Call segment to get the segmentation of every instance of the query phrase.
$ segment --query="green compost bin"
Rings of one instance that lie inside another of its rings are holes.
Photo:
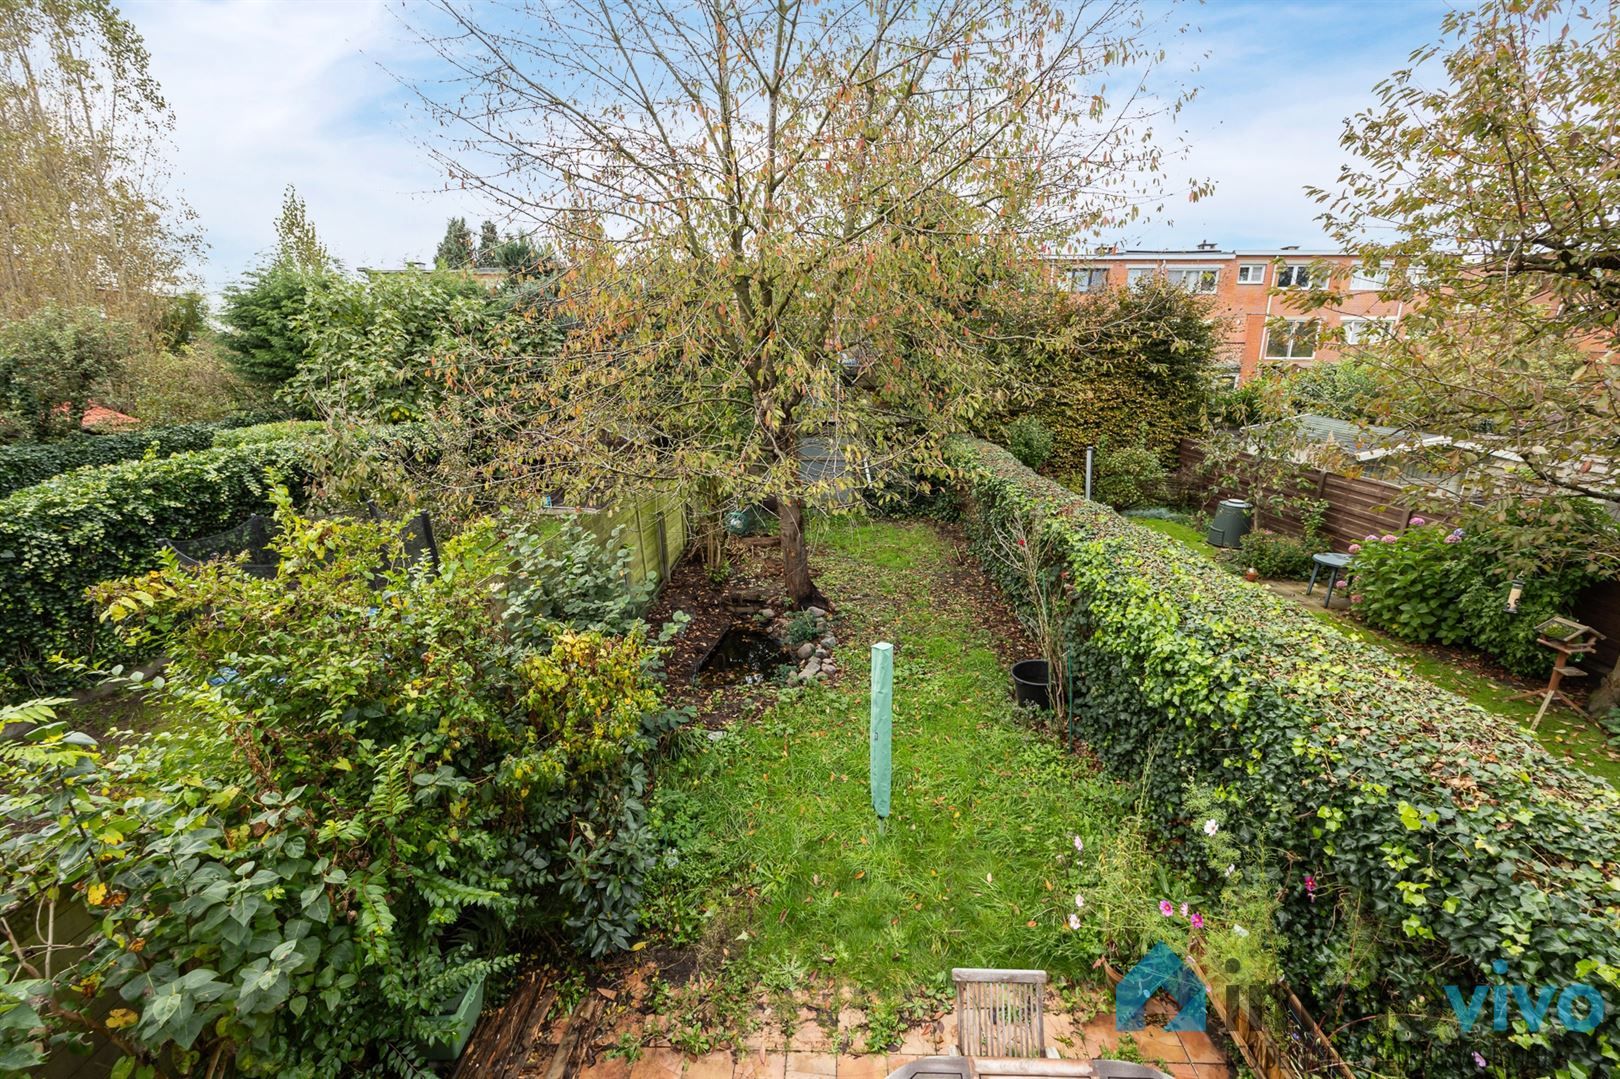
[[[1220,502],[1206,536],[1208,542],[1214,547],[1235,548],[1239,546],[1241,538],[1251,530],[1253,505],[1243,500],[1229,499]]]

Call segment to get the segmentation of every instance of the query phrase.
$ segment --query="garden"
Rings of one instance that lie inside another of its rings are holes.
[[[288,185],[268,248],[210,303],[185,273],[202,244],[186,210],[129,162],[164,160],[169,117],[138,32],[104,0],[22,1],[0,44],[0,157],[0,592],[0,1074],[148,1079],[332,1075],[877,1076],[969,1043],[954,1002],[957,967],[1019,971],[1055,1071],[1112,1058],[1195,1079],[1240,1075],[1601,1076],[1617,1070],[1620,716],[1612,657],[1620,536],[1614,513],[1613,370],[1581,350],[1620,322],[1607,263],[1616,244],[1590,220],[1525,223],[1513,161],[1583,162],[1593,101],[1609,99],[1613,49],[1536,37],[1558,5],[1497,2],[1446,19],[1441,97],[1383,83],[1384,117],[1345,134],[1364,160],[1417,170],[1409,193],[1348,171],[1322,222],[1409,313],[1400,332],[1345,344],[1345,360],[1228,383],[1218,300],[1157,275],[1113,289],[1070,288],[1053,260],[1130,231],[1169,188],[1158,130],[1191,90],[1117,95],[1165,46],[1129,2],[1076,23],[1061,7],[537,4],[536,38],[456,3],[401,12],[452,75],[413,87],[456,195],[502,209],[477,230],[451,216],[430,267],[349,270]],[[1371,468],[1299,443],[1300,416],[1435,433],[1422,452]],[[1524,135],[1502,100],[1544,86],[1520,126],[1563,106],[1580,137],[1481,149],[1459,196],[1453,144]],[[1514,242],[1488,279],[1434,221]],[[1359,226],[1392,217],[1402,232],[1390,245],[1360,239]],[[1524,251],[1556,233],[1559,258],[1526,268]],[[1293,299],[1332,306],[1331,274]],[[1409,128],[1409,93],[1435,114]]]

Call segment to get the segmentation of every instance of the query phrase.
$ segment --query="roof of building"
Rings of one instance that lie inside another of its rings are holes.
[[[1318,414],[1302,413],[1285,419],[1244,427],[1245,431],[1263,430],[1277,423],[1290,424],[1308,444],[1333,445],[1360,461],[1374,460],[1392,453],[1420,448],[1426,446],[1448,444],[1451,440],[1445,436],[1391,427],[1359,423]]]
[[[1250,258],[1293,258],[1297,259],[1354,257],[1351,253],[1340,250],[1308,249],[1292,246],[1267,249],[1224,249],[1211,246],[1202,248],[1182,249],[1109,249],[1085,252],[1046,253],[1044,257],[1052,260],[1100,262],[1115,261],[1184,260]]]

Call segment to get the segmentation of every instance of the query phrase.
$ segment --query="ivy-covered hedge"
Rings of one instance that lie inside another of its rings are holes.
[[[262,422],[262,415],[247,413],[221,421],[189,423],[107,434],[84,433],[56,441],[20,443],[0,446],[0,495],[5,495],[75,469],[105,465],[152,456],[161,457],[242,441],[246,432],[264,432],[258,437],[277,437],[270,432],[284,430],[295,434],[294,421]]]
[[[6,598],[0,613],[0,659],[7,669],[0,692],[14,695],[19,686],[39,688],[62,685],[63,678],[47,664],[51,654],[96,655],[95,645],[111,640],[99,627],[84,590],[102,581],[153,568],[161,540],[194,538],[231,527],[252,513],[270,511],[268,470],[297,488],[305,475],[298,442],[286,440],[181,453],[154,460],[135,460],[68,473],[0,498],[0,594]]]
[[[1142,782],[1170,843],[1187,834],[1182,800],[1193,787],[1211,787],[1230,810],[1228,827],[1278,874],[1285,970],[1358,1073],[1477,1076],[1483,1064],[1495,1075],[1609,1075],[1618,1059],[1613,1007],[1592,1032],[1572,1031],[1557,1013],[1565,987],[1585,983],[1620,1005],[1620,796],[1612,786],[1563,765],[1507,722],[1413,677],[1387,652],[1349,638],[1267,591],[1214,568],[1177,544],[1022,468],[1004,449],[965,439],[952,448],[961,472],[964,516],[978,552],[1019,604],[1029,599],[1016,568],[998,561],[988,532],[1015,515],[1032,522],[1062,561],[1051,569],[1072,597],[1068,626],[1078,678],[1076,709],[1084,738],[1113,772]],[[1540,1029],[1530,1030],[1509,988],[1508,1030],[1493,1032],[1494,991],[1468,1034],[1461,1031],[1444,987],[1455,986],[1465,1007],[1478,986],[1525,986],[1533,1006],[1543,986],[1553,986]]]

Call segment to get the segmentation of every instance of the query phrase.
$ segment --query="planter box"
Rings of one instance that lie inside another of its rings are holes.
[[[453,1029],[447,1039],[430,1041],[423,1047],[427,1060],[441,1062],[453,1061],[459,1058],[472,1034],[483,1007],[485,982],[481,977],[467,987],[459,998],[449,1002],[449,1010],[439,1017],[454,1023]]]

